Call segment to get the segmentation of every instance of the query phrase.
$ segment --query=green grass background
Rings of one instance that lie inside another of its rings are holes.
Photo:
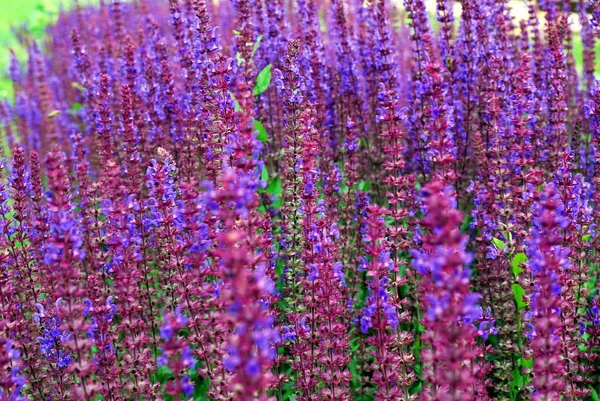
[[[55,20],[60,7],[67,8],[72,5],[73,0],[0,0],[0,98],[12,96],[11,83],[7,76],[7,72],[10,54],[9,49],[13,48],[22,59],[24,55],[24,49],[20,48],[14,36],[13,29],[26,25],[33,36],[38,39],[42,38],[46,26]],[[80,4],[87,4],[95,2],[95,0],[79,0]]]

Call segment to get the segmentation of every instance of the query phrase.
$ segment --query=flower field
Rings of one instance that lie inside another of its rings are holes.
[[[20,30],[16,38],[28,51],[25,59],[13,55],[9,70],[13,96],[0,102],[0,127],[4,158],[0,166],[0,401],[131,401],[135,400],[338,401],[600,400],[600,322],[598,282],[600,253],[600,81],[596,80],[596,42],[600,35],[600,1],[526,1],[529,18],[516,22],[505,0],[462,0],[458,16],[452,0],[436,0],[437,23],[432,26],[423,0],[405,0],[402,8],[387,0],[107,0],[61,12],[39,42]],[[573,32],[571,16],[578,15],[579,33]]]

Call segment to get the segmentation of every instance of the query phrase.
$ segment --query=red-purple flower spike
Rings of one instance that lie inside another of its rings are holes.
[[[372,367],[374,371],[373,380],[376,386],[375,391],[375,400],[416,399],[415,395],[410,394],[409,389],[415,378],[414,373],[411,369],[413,359],[409,349],[411,335],[400,328],[400,323],[405,322],[408,317],[408,312],[403,310],[402,301],[398,300],[395,286],[402,286],[407,282],[406,278],[399,279],[392,283],[391,278],[397,271],[384,237],[385,231],[385,210],[374,204],[367,207],[366,223],[367,229],[363,237],[368,258],[362,258],[361,268],[366,271],[369,294],[365,301],[365,305],[360,316],[360,330],[367,335],[366,343],[373,348],[370,352],[374,360]]]
[[[169,381],[166,386],[166,394],[172,396],[175,401],[182,401],[182,393],[187,398],[192,396],[194,391],[194,385],[189,375],[188,371],[195,368],[195,361],[190,348],[185,339],[180,336],[179,332],[186,327],[188,320],[178,309],[173,313],[169,313],[165,315],[163,324],[160,329],[160,333],[162,340],[161,352],[162,354],[158,361],[159,366],[167,366],[172,372],[174,379]]]
[[[421,400],[464,400],[489,399],[477,372],[480,368],[478,359],[481,355],[476,339],[479,334],[474,324],[483,314],[478,302],[482,296],[469,290],[471,270],[466,267],[472,260],[472,255],[466,252],[467,237],[460,232],[459,226],[462,220],[462,214],[456,210],[456,202],[452,195],[452,189],[439,180],[424,186],[422,194],[426,215],[420,224],[426,231],[421,251],[413,251],[413,267],[422,277],[419,287],[422,303],[426,310],[421,321],[426,330],[423,336],[423,342],[429,346],[422,350],[425,386],[421,394]]]
[[[52,283],[51,291],[47,294],[50,301],[46,306],[52,306],[61,330],[63,330],[66,352],[70,353],[72,362],[68,363],[67,370],[77,378],[71,390],[73,395],[82,399],[89,400],[93,399],[98,389],[89,379],[93,368],[86,358],[91,346],[90,342],[86,339],[89,326],[85,314],[86,305],[85,296],[82,286],[81,265],[82,261],[85,257],[85,253],[82,247],[82,240],[77,222],[73,215],[73,207],[70,194],[70,184],[64,164],[64,156],[56,149],[47,156],[46,165],[50,191],[48,195],[48,213],[50,236],[44,247],[44,255],[45,271]]]
[[[41,299],[42,293],[40,286],[42,279],[36,249],[30,242],[36,234],[31,219],[32,210],[31,206],[29,174],[23,149],[19,147],[13,150],[12,177],[9,178],[10,190],[12,201],[12,219],[8,219],[7,209],[3,207],[1,220],[4,231],[6,242],[3,246],[7,250],[8,268],[6,277],[11,279],[13,293],[6,290],[5,295],[9,300],[10,304],[4,306],[7,314],[12,314],[11,318],[12,346],[16,352],[20,352],[22,365],[29,377],[30,388],[29,392],[37,397],[44,397],[45,390],[41,387],[45,372],[40,367],[41,356],[38,349],[29,346],[39,330],[31,319],[26,319],[25,313],[32,313],[36,311],[35,304]],[[1,200],[6,203],[6,198]]]
[[[218,235],[218,240],[221,245],[215,252],[222,265],[222,277],[226,287],[222,289],[222,296],[226,299],[228,319],[233,327],[233,332],[228,336],[223,366],[234,374],[227,388],[238,400],[267,400],[266,389],[272,379],[269,369],[275,356],[274,342],[278,340],[278,334],[273,328],[273,319],[267,311],[268,306],[263,302],[273,290],[273,284],[265,273],[265,262],[261,261],[260,255],[256,255],[251,247],[243,241],[247,234],[236,226],[236,219],[247,218],[249,212],[248,207],[252,201],[253,193],[248,181],[241,179],[230,170],[223,172],[220,189],[210,188],[205,196],[210,210],[222,220],[225,229]]]
[[[22,376],[20,364],[20,353],[15,349],[11,340],[5,337],[4,333],[7,331],[7,322],[4,320],[0,320],[0,400],[5,401],[25,401],[29,398],[23,397],[23,388],[26,383],[26,378]]]
[[[538,202],[528,244],[529,268],[533,277],[533,291],[531,295],[531,303],[530,320],[528,334],[531,340],[531,348],[534,360],[532,385],[534,389],[531,399],[536,401],[560,399],[565,389],[565,364],[561,357],[562,349],[564,345],[561,334],[564,329],[561,319],[561,297],[562,289],[560,279],[560,270],[569,268],[570,261],[565,255],[569,249],[561,245],[561,229],[570,224],[563,205],[558,196],[557,191],[552,185],[547,185]]]

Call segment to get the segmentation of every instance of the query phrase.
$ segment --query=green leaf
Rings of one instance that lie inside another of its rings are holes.
[[[72,115],[76,115],[78,111],[82,109],[83,105],[80,103],[74,103],[70,109],[68,111],[69,114]]]
[[[418,381],[414,383],[413,384],[410,388],[409,391],[411,395],[414,394],[420,394],[421,390],[422,392],[423,383],[422,381]]]
[[[584,236],[583,234],[582,240],[586,242],[589,242],[591,238],[591,234],[585,234]]]
[[[504,250],[505,246],[505,243],[499,239],[497,238],[492,238],[492,243],[500,250]]]
[[[156,381],[162,384],[166,383],[167,381],[173,377],[173,375],[171,369],[167,366],[161,366],[156,370],[155,375]]]
[[[259,35],[251,53],[251,57],[254,57],[256,53],[263,38],[263,35]]]
[[[80,91],[84,91],[86,89],[83,86],[76,82],[72,82],[71,85],[76,89]]]
[[[266,166],[263,166],[263,168],[261,172],[261,177],[260,175],[261,180],[265,182],[265,183],[268,182],[268,171]]]
[[[531,369],[533,366],[533,358],[529,359],[527,359],[521,358],[519,362],[521,366],[525,367],[526,368]]]
[[[257,139],[262,142],[264,143],[268,141],[268,135],[266,130],[264,126],[260,121],[256,120],[253,121],[255,131],[258,131]]]
[[[272,65],[268,64],[257,76],[256,84],[254,88],[254,95],[258,96],[267,90],[270,84],[271,79],[271,75]]]
[[[371,185],[370,181],[361,180],[358,184],[358,189],[364,192],[366,192],[370,189]]]
[[[512,373],[513,373],[513,378],[510,382],[511,390],[513,394],[513,396],[516,396],[520,391],[523,387],[524,383],[524,381],[523,377],[518,369],[514,369]]]
[[[352,342],[352,340],[350,343],[351,349],[353,352],[357,351],[360,347],[360,343],[357,341]]]
[[[471,224],[473,222],[473,218],[471,215],[467,214],[462,223],[460,228],[461,232],[466,233],[470,230]]]
[[[512,284],[512,288],[517,307],[519,310],[528,305],[527,304],[527,303],[523,301],[523,296],[525,293],[524,289],[518,284]]]
[[[276,273],[278,277],[281,277],[283,274],[284,269],[284,265],[282,261],[280,260],[279,259],[276,263]]]
[[[273,195],[278,196],[282,194],[283,190],[281,184],[281,180],[278,176],[272,180],[271,181],[266,189],[266,192]]]
[[[600,398],[596,390],[594,389],[592,389],[592,392],[591,397],[593,401],[600,401]]]
[[[513,256],[511,263],[512,267],[512,272],[515,277],[518,277],[521,272],[523,272],[523,267],[519,266],[527,260],[527,256],[523,253],[518,253]]]

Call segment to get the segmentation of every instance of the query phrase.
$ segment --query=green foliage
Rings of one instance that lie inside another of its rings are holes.
[[[264,143],[268,141],[268,135],[266,130],[264,126],[261,122],[257,120],[253,120],[254,128],[258,132],[257,139],[262,142]]]
[[[256,80],[256,84],[254,88],[254,95],[258,96],[266,91],[270,85],[272,73],[272,65],[268,64],[258,75]]]
[[[513,378],[509,383],[511,388],[511,399],[516,400],[518,396],[519,392],[520,392],[524,385],[524,379],[519,369],[516,368],[512,370]]]
[[[505,243],[499,239],[497,238],[492,238],[492,243],[500,250],[504,250],[505,248]]]
[[[278,197],[283,193],[283,189],[282,187],[281,180],[278,176],[272,180],[271,181],[267,187],[266,192],[275,196]]]
[[[268,182],[269,179],[268,170],[266,166],[264,166],[261,172],[260,179],[265,182]]]
[[[75,113],[80,110],[84,106],[80,103],[75,102],[69,110],[70,113]]]
[[[532,369],[533,365],[533,358],[531,359],[526,359],[522,358],[519,360],[519,364],[524,367],[528,369]]]
[[[255,55],[263,38],[263,35],[259,35],[251,53],[251,54],[252,59]]]
[[[518,277],[521,272],[523,272],[523,268],[521,266],[522,263],[526,262],[527,258],[525,254],[523,253],[516,253],[512,258],[511,264],[512,268],[512,272],[516,279]]]
[[[461,225],[460,229],[462,233],[468,233],[470,229],[471,225],[473,221],[473,217],[469,214],[466,214]]]
[[[519,310],[527,306],[528,305],[523,299],[524,294],[525,296],[525,291],[520,285],[515,283],[516,284],[512,284],[512,288],[516,305]]]
[[[359,190],[364,192],[368,192],[371,186],[371,181],[361,180],[356,186]]]

